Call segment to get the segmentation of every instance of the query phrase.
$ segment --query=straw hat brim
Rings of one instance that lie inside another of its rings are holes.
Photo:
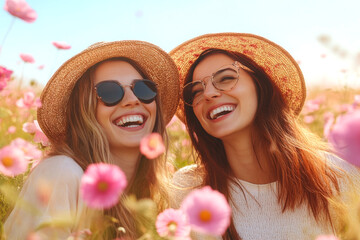
[[[181,44],[171,51],[170,55],[175,62],[178,68],[180,76],[180,85],[183,86],[185,78],[191,66],[199,56],[203,52],[208,49],[213,48],[237,52],[245,55],[253,60],[258,65],[263,68],[280,90],[289,107],[298,115],[303,107],[306,96],[306,89],[303,75],[298,64],[288,52],[280,46],[272,42],[265,38],[256,35],[243,33],[216,33],[214,34],[208,34],[197,37],[187,41]],[[184,121],[183,101],[180,100],[177,116]]]
[[[48,82],[42,92],[41,97],[42,106],[38,109],[37,116],[38,121],[41,128],[48,138],[54,142],[62,141],[65,139],[67,124],[65,117],[65,113],[70,95],[74,86],[79,79],[89,68],[97,63],[110,58],[119,57],[123,57],[128,58],[134,61],[148,78],[158,84],[159,97],[164,116],[164,120],[166,124],[170,121],[177,109],[179,98],[179,78],[176,66],[168,54],[160,48],[152,44],[141,41],[129,40],[127,41],[101,42],[93,45],[66,61],[54,74]]]

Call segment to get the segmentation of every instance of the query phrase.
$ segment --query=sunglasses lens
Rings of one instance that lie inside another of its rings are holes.
[[[146,103],[151,103],[155,98],[157,94],[157,88],[155,83],[149,80],[139,80],[135,82],[133,89],[133,91],[135,95],[141,102]]]
[[[105,81],[98,84],[97,84],[96,88],[97,94],[101,99],[104,104],[108,106],[112,106],[115,105],[121,101],[124,95],[124,93],[123,89],[117,82],[109,81]]]

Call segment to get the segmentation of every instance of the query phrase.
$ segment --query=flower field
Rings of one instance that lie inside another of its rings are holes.
[[[45,154],[50,143],[37,123],[36,112],[41,105],[40,96],[43,87],[33,80],[29,83],[24,81],[23,70],[15,71],[22,74],[17,77],[12,69],[8,69],[5,63],[0,69],[0,223],[0,240],[4,240],[3,233],[3,223],[10,212],[28,175],[41,160]],[[190,239],[189,235],[191,231],[202,233],[212,237],[222,235],[230,224],[231,209],[223,195],[207,186],[192,192],[183,200],[180,209],[167,209],[160,213],[155,212],[156,204],[148,199],[135,200],[131,195],[125,202],[128,208],[136,213],[143,214],[150,225],[141,226],[144,234],[140,239]],[[299,119],[304,125],[327,142],[338,155],[356,167],[360,169],[360,89],[354,89],[350,87],[340,88],[309,88],[304,106]],[[109,209],[116,205],[128,183],[125,175],[118,166],[104,163],[90,165],[85,172],[81,180],[80,190],[82,199],[89,208],[100,210]],[[194,162],[194,154],[185,125],[175,116],[167,126],[167,138],[163,140],[159,134],[153,133],[143,138],[140,145],[140,152],[149,159],[155,159],[160,156],[166,157],[168,170],[172,174],[177,170]],[[346,206],[347,214],[343,218],[344,226],[340,233],[341,239],[350,240],[360,239],[360,196],[354,196],[353,205]],[[23,0],[7,0],[3,9],[13,16],[14,20],[11,24],[0,46],[0,55],[6,39],[16,18],[31,24],[37,19],[37,13]],[[47,205],[52,189],[48,183],[42,182],[36,191],[35,195],[42,204]],[[88,229],[79,229],[79,232],[74,233],[67,239],[96,239],[98,232],[92,232]],[[35,64],[34,56],[22,52],[19,56],[23,67],[27,64]],[[72,48],[68,43],[55,41],[51,44],[58,50],[66,50]],[[336,236],[318,236],[315,240],[337,240]],[[26,239],[41,239],[34,233],[29,235]],[[38,70],[44,69],[44,65],[38,65]],[[110,223],[117,221],[111,218]]]

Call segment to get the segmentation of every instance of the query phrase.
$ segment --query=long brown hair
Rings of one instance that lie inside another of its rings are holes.
[[[282,207],[283,212],[294,209],[301,204],[307,204],[317,222],[323,213],[331,224],[329,205],[331,200],[339,191],[339,184],[337,178],[341,173],[327,167],[323,159],[327,146],[321,139],[300,125],[295,114],[287,105],[279,89],[265,72],[251,59],[242,54],[218,49],[208,49],[201,54],[191,67],[185,78],[184,85],[192,80],[194,69],[203,59],[212,54],[217,53],[224,54],[241,63],[254,72],[247,71],[252,78],[256,88],[258,105],[254,121],[255,129],[252,134],[254,153],[263,152],[270,161],[270,165],[273,170],[278,183],[278,200]],[[203,185],[208,185],[224,194],[228,200],[232,201],[229,189],[229,182],[236,183],[229,164],[227,160],[225,149],[222,141],[208,134],[201,125],[194,113],[192,107],[185,105],[184,110],[187,128],[198,158],[197,160],[203,175]],[[232,219],[231,223],[222,239],[241,239],[235,228]],[[242,190],[241,186],[237,184]]]
[[[96,119],[96,109],[97,103],[96,94],[93,87],[92,75],[97,66],[103,62],[101,62],[88,69],[78,81],[74,87],[68,102],[66,113],[67,126],[66,139],[63,143],[53,146],[49,155],[56,155],[63,154],[72,158],[85,170],[89,164],[102,162],[109,163],[110,155],[109,143],[101,126]],[[126,195],[122,196],[120,202],[114,207],[103,212],[107,215],[116,218],[119,222],[118,227],[123,227],[127,232],[122,236],[132,239],[138,238],[141,234],[136,225],[136,220],[123,203],[128,195],[135,195],[137,199],[146,198],[150,198],[154,200],[159,210],[163,210],[167,207],[168,199],[165,183],[166,165],[164,157],[153,160],[148,160],[145,156],[141,155],[137,168]],[[161,134],[166,140],[165,125],[158,95],[155,100],[157,109],[155,125],[153,131]],[[113,58],[104,61],[113,61],[118,60],[128,62],[141,74],[143,78],[147,78],[135,62],[130,59],[124,58]],[[117,233],[115,227],[108,231],[105,239],[116,238]]]

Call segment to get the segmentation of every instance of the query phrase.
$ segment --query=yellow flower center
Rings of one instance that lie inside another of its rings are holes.
[[[13,164],[13,159],[11,157],[5,156],[7,157],[3,157],[2,159],[2,163],[6,168],[7,166],[7,168],[12,166]]]
[[[154,149],[157,147],[158,143],[157,139],[156,138],[152,138],[150,139],[148,144],[149,148]]]
[[[175,235],[177,227],[177,226],[176,222],[172,221],[167,225],[168,227],[168,229],[171,236]]]
[[[97,187],[99,191],[103,192],[107,190],[108,188],[108,183],[103,181],[102,181],[98,183]]]
[[[211,212],[207,210],[202,210],[199,215],[201,221],[206,222],[210,221],[211,219]]]

